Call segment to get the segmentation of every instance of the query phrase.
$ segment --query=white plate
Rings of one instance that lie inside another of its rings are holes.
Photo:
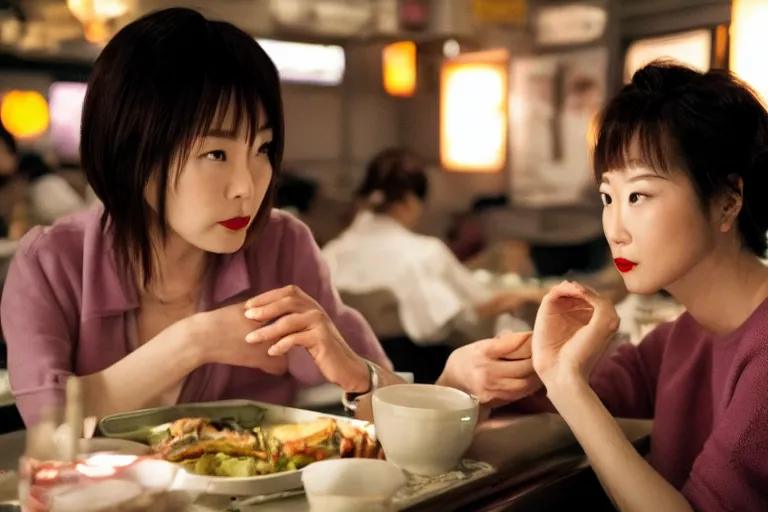
[[[120,429],[122,417],[131,419],[125,423],[131,429],[135,428],[141,418],[145,416],[149,419],[163,417],[158,424],[154,420],[146,426],[152,426],[184,417],[209,417],[210,412],[226,410],[227,415],[238,408],[251,411],[255,408],[263,409],[262,425],[273,425],[311,421],[320,417],[327,417],[363,426],[373,435],[373,425],[363,421],[306,410],[247,400],[229,400],[196,404],[182,404],[176,407],[147,410],[107,417],[101,420],[101,426],[109,426],[113,435],[122,437],[122,433],[115,431]],[[177,473],[171,490],[182,490],[194,494],[200,493],[235,496],[251,496],[273,494],[302,488],[301,470],[288,471],[266,475],[250,477],[218,477],[192,474],[183,469]],[[176,408],[184,415],[175,418],[173,413]]]

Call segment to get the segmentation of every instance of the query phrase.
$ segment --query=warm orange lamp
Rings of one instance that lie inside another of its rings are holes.
[[[416,44],[411,41],[402,41],[387,45],[382,52],[383,79],[385,91],[392,96],[401,97],[409,97],[414,95],[417,85],[417,53]]]
[[[492,50],[485,52],[463,54],[458,58],[444,61],[441,71],[440,100],[440,157],[442,167],[447,170],[461,172],[496,172],[502,170],[506,163],[508,123],[508,77],[509,55],[506,50]]]
[[[45,132],[48,128],[50,120],[48,104],[44,96],[35,91],[25,91],[15,90],[9,92],[4,96],[0,105],[0,120],[5,127],[14,137],[22,139],[35,137]]]

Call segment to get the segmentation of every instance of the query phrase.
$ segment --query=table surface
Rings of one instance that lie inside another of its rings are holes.
[[[467,454],[467,458],[484,461],[494,466],[498,471],[447,491],[406,509],[410,512],[441,512],[470,510],[491,512],[529,510],[540,510],[542,501],[551,501],[559,498],[574,503],[572,492],[582,493],[581,500],[593,498],[585,497],[588,490],[595,497],[603,494],[585,458],[562,419],[555,415],[538,415],[492,419],[479,426],[472,446]],[[0,469],[14,470],[25,446],[25,431],[0,435]],[[637,420],[618,420],[628,439],[642,452],[646,452],[652,422]],[[258,505],[258,512],[305,512],[309,510],[305,497],[301,496]],[[203,500],[201,510],[227,510],[221,499]],[[249,512],[250,508],[243,508],[240,512]]]

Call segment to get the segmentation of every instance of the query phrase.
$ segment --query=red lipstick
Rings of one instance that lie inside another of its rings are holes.
[[[631,271],[637,264],[637,263],[621,258],[615,258],[614,261],[617,268],[620,272],[625,273]]]
[[[250,221],[250,217],[246,216],[247,217],[235,217],[218,223],[229,230],[234,231],[238,231],[244,228],[248,225]]]

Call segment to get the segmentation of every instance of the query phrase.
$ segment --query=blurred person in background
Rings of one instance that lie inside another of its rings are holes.
[[[424,163],[420,157],[407,148],[388,148],[374,157],[367,167],[363,181],[356,193],[361,209],[349,228],[323,248],[323,255],[328,263],[334,285],[342,293],[362,295],[381,290],[391,292],[397,302],[399,316],[405,337],[396,341],[381,340],[385,350],[399,371],[411,371],[409,367],[415,367],[417,372],[426,372],[425,379],[435,370],[438,375],[451,349],[445,342],[456,333],[464,333],[471,339],[477,339],[478,324],[485,320],[493,324],[495,318],[506,311],[492,306],[498,303],[508,307],[512,301],[524,301],[529,298],[510,292],[495,292],[475,279],[470,271],[460,263],[447,245],[438,238],[419,234],[413,231],[421,218],[428,192],[428,180]],[[507,330],[523,330],[529,327],[523,322],[506,315]],[[497,298],[502,295],[510,299],[503,301]]]
[[[283,171],[277,179],[275,203],[275,207],[288,212],[303,220],[311,211],[318,191],[318,186],[315,181],[301,177],[289,171]]]
[[[26,190],[24,179],[18,174],[18,148],[14,138],[0,123],[0,238],[8,238],[11,234],[11,227],[18,218],[20,211],[24,209],[24,205]]]
[[[44,158],[39,153],[24,153],[19,162],[19,173],[27,181],[27,192],[30,220],[32,224],[50,225],[60,218],[87,208],[89,203],[76,191],[64,177],[60,176]]]

